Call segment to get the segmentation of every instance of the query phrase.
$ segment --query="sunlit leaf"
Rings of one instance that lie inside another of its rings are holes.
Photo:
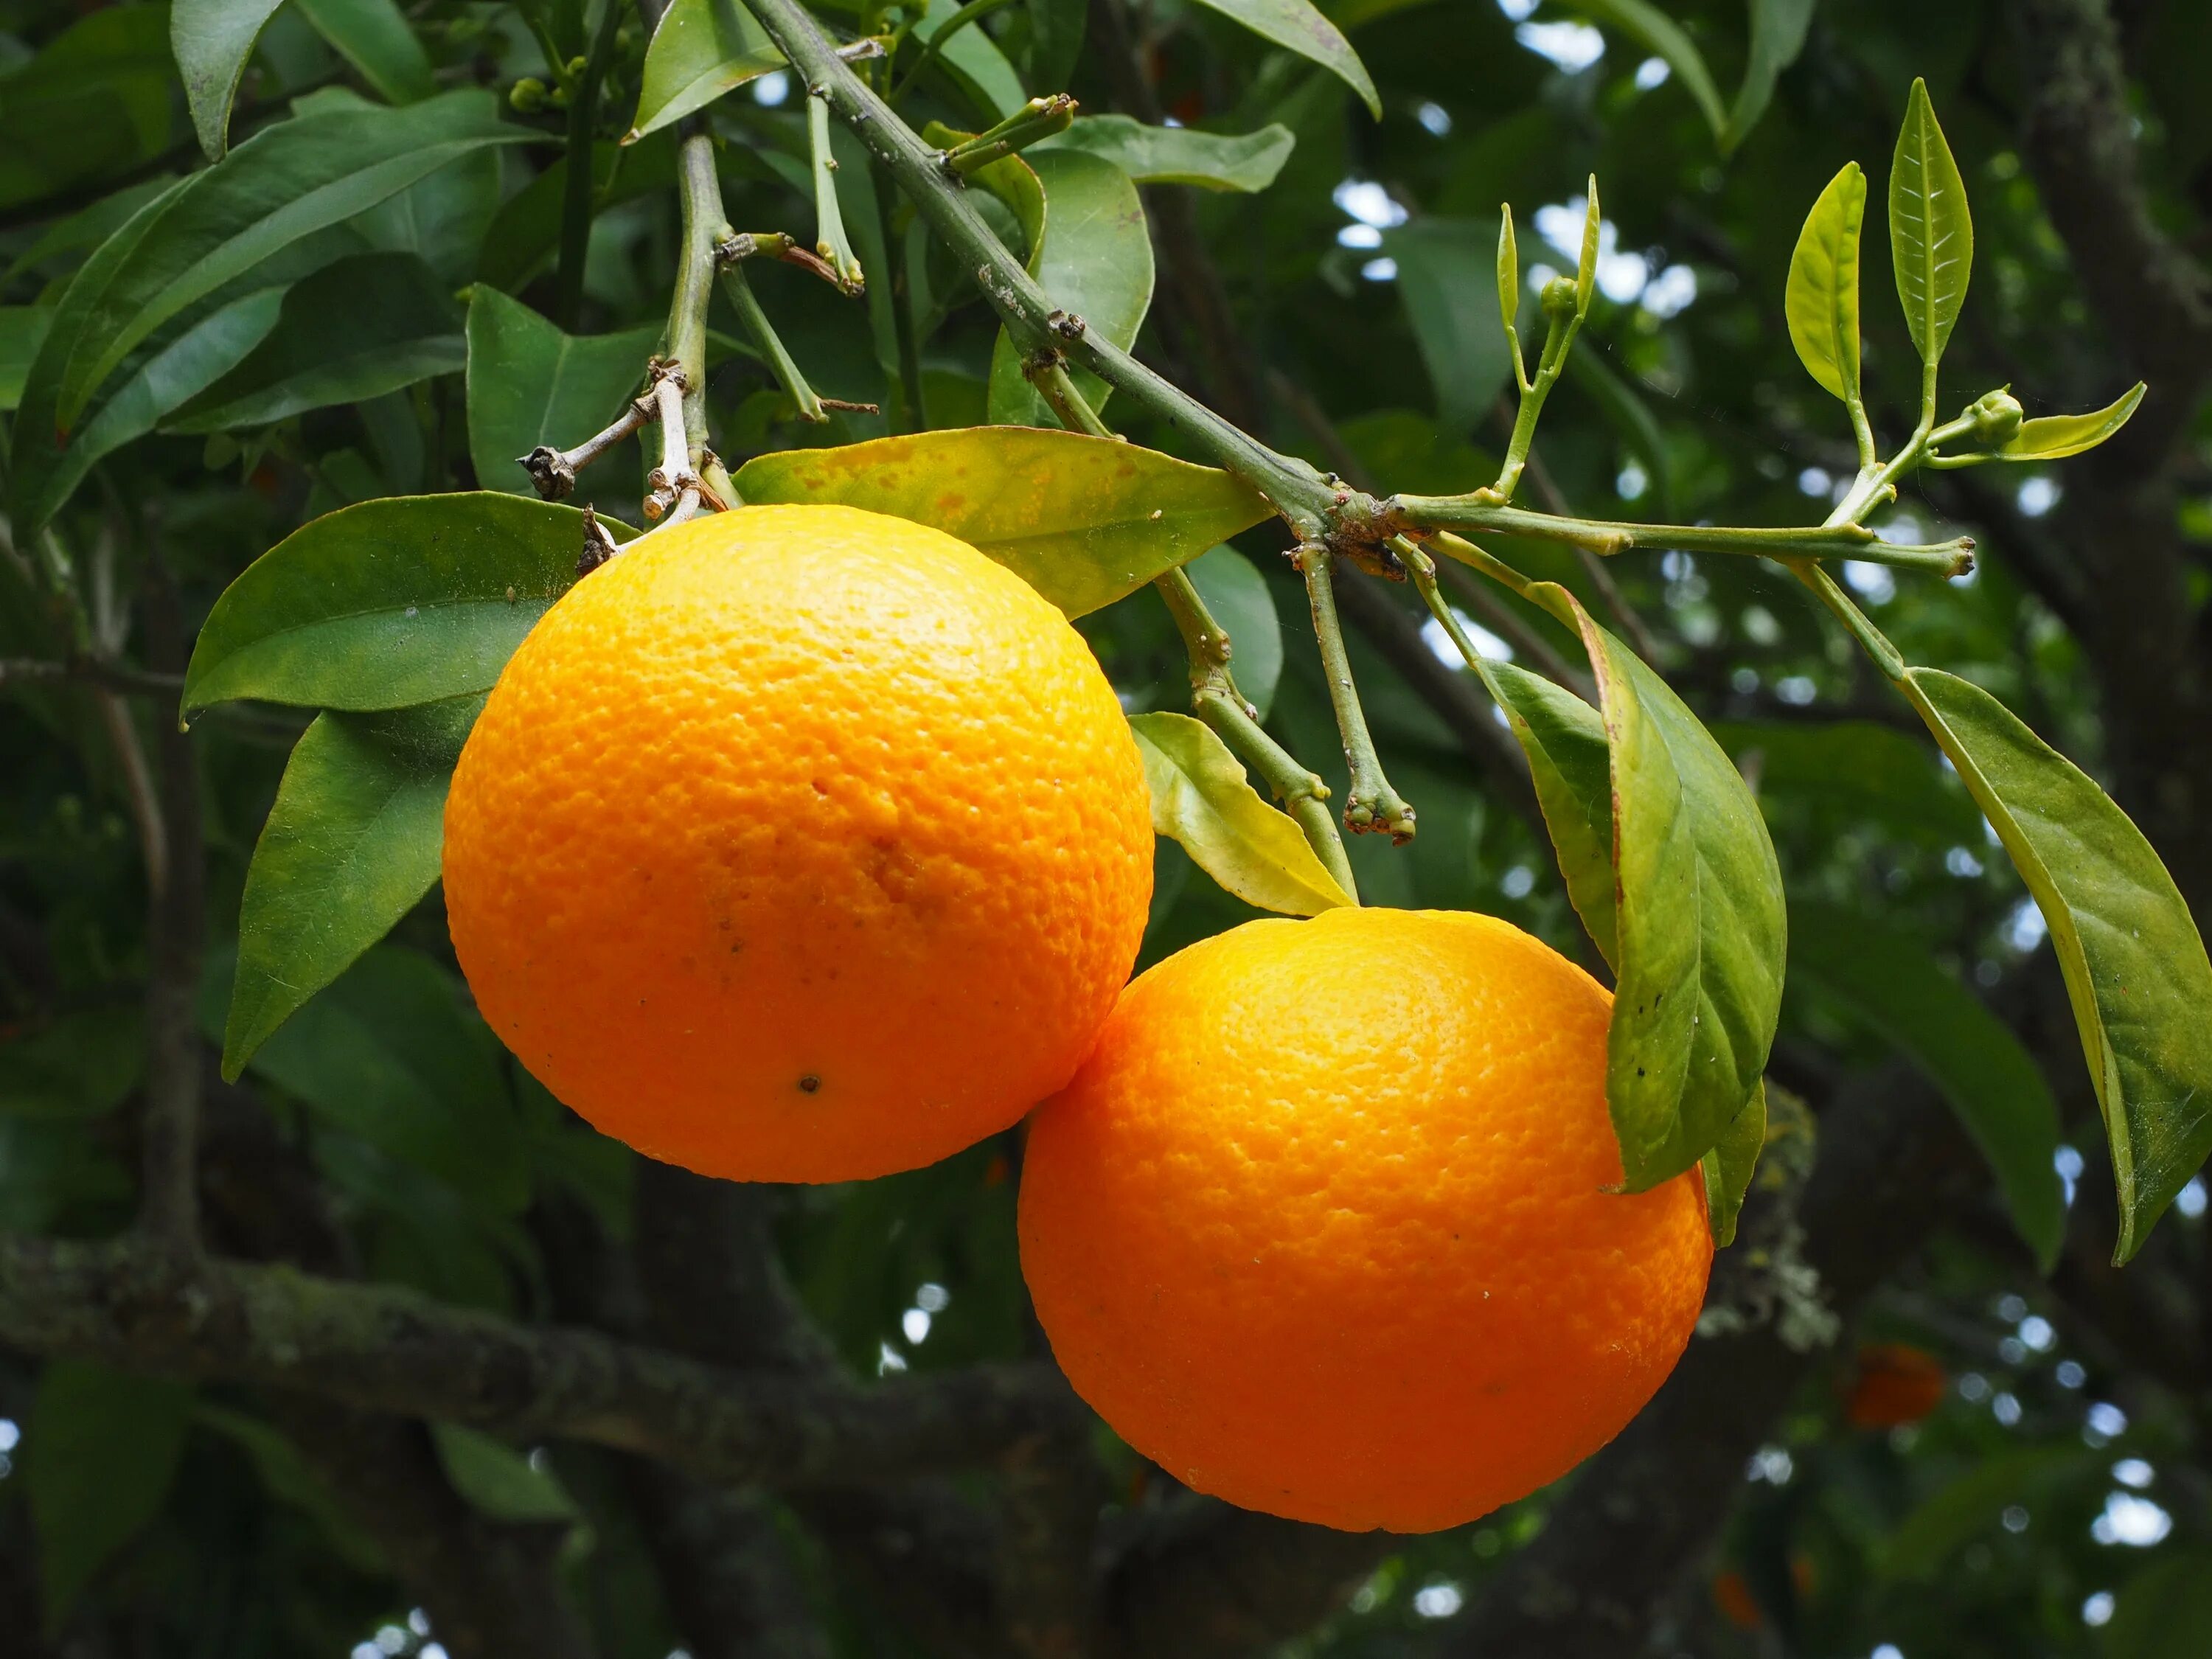
[[[1956,767],[2039,903],[2058,957],[2111,1146],[2120,1213],[2117,1259],[2126,1261],[2212,1147],[2212,965],[2195,921],[2159,857],[2127,816],[2091,780],[2045,744],[1990,693],[1942,671],[1914,667],[1899,683]]]
[[[783,65],[785,59],[740,0],[674,0],[663,15],[647,49],[635,117],[623,142],[629,144],[698,110],[729,91]]]
[[[1272,185],[1292,152],[1296,138],[1287,127],[1273,123],[1247,135],[1224,136],[1185,127],[1148,127],[1125,115],[1081,116],[1065,131],[1033,148],[1032,155],[1059,149],[1078,149],[1102,157],[1140,185],[1184,184],[1217,191],[1256,192]]]
[[[1156,833],[1176,840],[1196,864],[1225,890],[1257,908],[1307,916],[1353,902],[1319,860],[1294,819],[1262,799],[1247,781],[1244,769],[1213,730],[1193,717],[1168,711],[1133,716],[1129,723],[1144,760]]]
[[[1383,115],[1380,99],[1368,70],[1340,30],[1308,0],[1202,0],[1203,3],[1231,18],[1272,43],[1328,69],[1357,93],[1377,120]]]
[[[519,460],[541,444],[568,449],[606,427],[641,386],[659,331],[652,326],[602,336],[569,336],[526,306],[480,283],[472,294],[467,318],[467,406],[470,455],[480,484],[489,489],[518,494],[533,493],[533,485]],[[594,473],[579,485],[586,497],[592,495]]]
[[[1923,945],[1860,909],[1802,902],[1791,906],[1790,957],[1793,982],[1812,982],[1907,1056],[1938,1085],[1990,1164],[2014,1225],[2047,1271],[2057,1256],[2065,1223],[2064,1196],[2053,1162],[2059,1139],[2058,1108],[2038,1065],[2005,1024],[1963,986],[1942,970]]]
[[[2045,461],[2072,456],[2098,447],[2122,429],[2136,408],[2148,388],[2139,382],[2115,403],[2099,411],[2076,415],[2038,417],[2026,421],[1997,453],[1996,459],[2007,461]]]
[[[234,1080],[257,1048],[293,1012],[339,975],[414,907],[439,878],[442,842],[442,815],[452,770],[483,700],[480,694],[379,714],[322,714],[294,749],[248,870],[240,911],[238,963],[224,1034],[223,1073]]]
[[[461,310],[428,268],[413,255],[379,253],[337,262],[301,281],[284,295],[276,326],[243,361],[162,422],[169,429],[194,433],[267,424],[313,408],[359,403],[433,376],[461,369],[465,360]]]
[[[1849,404],[1860,398],[1860,253],[1866,194],[1866,179],[1856,161],[1846,163],[1824,190],[1807,217],[1792,256],[1784,305],[1791,339],[1801,360],[1819,386]]]
[[[739,470],[734,483],[747,502],[832,501],[902,517],[948,532],[1014,571],[1072,617],[1101,608],[1270,514],[1266,502],[1233,476],[1109,439],[1030,428],[988,427],[910,434],[835,448],[785,451],[757,457]]]
[[[1924,363],[1940,358],[1962,305],[1971,274],[1973,234],[1964,181],[1939,125],[1923,81],[1915,79],[1894,155],[1888,197],[1893,264],[1909,332]]]
[[[573,584],[584,538],[580,512],[571,507],[484,491],[368,501],[311,521],[248,567],[219,598],[198,637],[182,698],[185,713],[240,697],[356,712],[397,708],[489,690],[510,654],[544,611]],[[609,522],[618,541],[630,532]]]

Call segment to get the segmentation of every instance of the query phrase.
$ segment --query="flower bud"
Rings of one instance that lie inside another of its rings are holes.
[[[1971,405],[1968,414],[1972,421],[1975,439],[1991,448],[2001,446],[2017,434],[2025,414],[2021,404],[2008,392],[2002,389],[1988,393]]]
[[[511,88],[508,97],[510,106],[517,113],[528,114],[538,112],[545,107],[547,100],[547,88],[543,82],[534,77],[525,77],[517,81]]]
[[[1547,282],[1540,291],[1540,302],[1545,316],[1549,319],[1564,320],[1574,316],[1577,309],[1578,295],[1577,283],[1572,278],[1556,276]]]

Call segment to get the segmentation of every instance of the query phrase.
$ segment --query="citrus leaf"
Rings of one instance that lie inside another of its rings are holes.
[[[1941,1090],[1989,1162],[2014,1226],[2046,1272],[2055,1263],[2065,1226],[2065,1198],[2053,1163],[2059,1136],[2058,1109],[2039,1068],[2007,1026],[1967,989],[1942,970],[1923,945],[1859,910],[1802,901],[1792,907],[1789,960],[1793,981],[1817,985],[1913,1061]]]
[[[1496,258],[1496,286],[1504,328],[1510,332],[1515,329],[1522,301],[1516,231],[1510,204],[1502,207]]]
[[[1973,233],[1964,182],[1936,119],[1923,80],[1915,79],[1894,155],[1889,185],[1888,210],[1894,274],[1909,331],[1923,363],[1940,358],[1962,305],[1971,274]]]
[[[239,953],[224,1035],[222,1074],[234,1081],[256,1049],[300,1006],[337,978],[414,907],[439,879],[443,814],[452,771],[484,699],[477,695],[379,714],[321,714],[295,744],[246,874],[239,927]]]
[[[181,702],[185,714],[240,697],[355,712],[390,709],[489,690],[509,655],[540,616],[572,584],[584,537],[580,512],[564,506],[483,492],[368,501],[311,521],[248,567],[217,599],[196,642]],[[627,528],[602,520],[620,540]]]
[[[192,1412],[192,1422],[225,1436],[247,1457],[269,1498],[287,1504],[316,1522],[327,1541],[347,1565],[365,1574],[386,1575],[392,1571],[389,1559],[372,1536],[349,1513],[286,1437],[271,1425],[220,1406],[202,1403]]]
[[[416,102],[434,95],[437,87],[428,56],[395,0],[295,0],[301,13],[331,47],[387,102],[397,105]]]
[[[1818,385],[1848,404],[1860,400],[1860,253],[1866,194],[1866,179],[1856,161],[1846,163],[1824,190],[1807,217],[1792,257],[1784,303],[1789,331],[1799,357]]]
[[[2212,1649],[2212,1552],[2195,1544],[2168,1553],[2136,1574],[2120,1589],[2100,1653],[2102,1659],[2196,1659]]]
[[[1735,149],[1754,127],[1769,106],[1780,76],[1802,53],[1816,0],[1752,0],[1749,52],[1745,73],[1720,141],[1723,153]]]
[[[1542,583],[1531,594],[1580,633],[1598,683],[1610,763],[1618,983],[1608,1038],[1608,1098],[1629,1188],[1640,1191],[1692,1167],[1724,1134],[1760,1080],[1778,1017],[1787,924],[1778,862],[1754,798],[1721,746],[1656,672],[1593,621],[1565,589]]]
[[[1893,1530],[1880,1553],[1884,1577],[1934,1582],[1960,1549],[1995,1532],[2006,1508],[2027,1504],[2040,1509],[2063,1490],[2103,1479],[2112,1455],[2060,1443],[2001,1452],[1978,1463],[1924,1499]]]
[[[503,1052],[488,1028],[469,1009],[459,979],[425,955],[387,943],[375,945],[268,1037],[246,1066],[254,1075],[295,1096],[327,1124],[440,1181],[483,1212],[515,1216],[528,1204],[532,1188],[527,1149],[506,1079]],[[212,973],[202,1007],[203,1022],[212,1025],[221,1009],[212,999],[226,988]]]
[[[641,385],[660,331],[652,326],[604,336],[569,336],[531,308],[481,283],[471,295],[466,325],[466,400],[471,459],[481,486],[508,494],[535,494],[520,459],[540,444],[568,449],[607,426]]]
[[[46,448],[75,426],[100,386],[162,325],[298,240],[371,208],[459,157],[488,146],[529,141],[538,134],[501,121],[490,94],[471,90],[446,94],[400,111],[362,105],[335,106],[270,125],[218,163],[192,176],[142,210],[85,262],[64,294],[28,379],[14,443],[19,472],[28,448]]]
[[[311,409],[360,402],[464,366],[462,313],[430,269],[411,253],[376,253],[339,261],[305,278],[284,295],[274,328],[242,362],[161,422],[167,429],[193,434],[269,423]],[[344,319],[343,328],[332,328],[333,318]]]
[[[434,1422],[429,1425],[439,1458],[455,1491],[475,1509],[498,1520],[523,1523],[580,1521],[582,1515],[575,1502],[554,1474],[494,1437],[451,1423]]]
[[[1228,634],[1233,655],[1231,668],[1237,690],[1264,721],[1272,706],[1285,660],[1280,621],[1267,580],[1248,558],[1231,546],[1218,545],[1184,567],[1216,623]]]
[[[262,28],[283,0],[173,0],[169,18],[171,42],[196,135],[208,158],[220,161],[228,149],[227,127],[237,88]]]
[[[1101,157],[1140,185],[1178,184],[1224,191],[1257,192],[1271,185],[1294,149],[1296,138],[1289,128],[1273,123],[1249,135],[1226,137],[1183,127],[1149,127],[1125,115],[1081,116],[1066,131],[1032,148],[1031,155],[1058,149],[1078,149]]]
[[[191,1402],[191,1390],[180,1383],[133,1376],[76,1359],[50,1360],[41,1375],[24,1438],[28,1508],[38,1543],[46,1623],[50,1632],[60,1628],[99,1570],[157,1515],[164,1504],[181,1455]]]
[[[1023,108],[1028,99],[1019,76],[988,33],[971,25],[963,27],[947,40],[933,73],[943,75],[976,110],[987,113],[994,122],[1010,117]],[[927,46],[963,9],[959,0],[929,0],[923,15],[912,27],[912,39]]]
[[[1949,757],[2040,907],[2063,971],[2110,1145],[2121,1214],[2115,1259],[2126,1261],[2212,1146],[2212,965],[2196,924],[2160,858],[2126,815],[2087,777],[2044,743],[1990,693],[1942,671],[1913,667],[1898,683]]]
[[[1475,665],[1528,758],[1537,797],[1569,896],[1589,934],[1608,964],[1617,967],[1617,926],[1610,761],[1604,722],[1599,713],[1579,696],[1541,676],[1510,663],[1484,660]]]
[[[95,191],[100,182],[161,158],[171,144],[174,89],[166,8],[152,4],[100,7],[78,16],[26,62],[19,35],[10,33],[7,69],[0,74],[0,210],[33,204],[74,207]]]
[[[1029,268],[1055,307],[1083,319],[1091,331],[1126,350],[1133,346],[1152,295],[1155,272],[1152,245],[1141,199],[1129,177],[1109,161],[1079,149],[1030,151],[1025,158],[1042,187],[1044,206],[1042,236],[1033,242]],[[1002,327],[995,341],[989,373],[988,415],[993,423],[1031,426],[1052,425],[1054,418],[1022,371],[1021,354]],[[1071,380],[1094,411],[1103,410],[1109,387],[1086,370],[1070,368]]]
[[[1193,717],[1168,711],[1132,716],[1129,723],[1144,761],[1156,834],[1177,841],[1195,863],[1226,890],[1257,908],[1304,916],[1353,902],[1322,864],[1293,818],[1265,801],[1247,781],[1244,769],[1213,730]]]
[[[284,290],[271,288],[245,295],[204,317],[146,356],[118,380],[96,412],[57,450],[30,449],[15,483],[22,509],[31,522],[43,524],[59,510],[99,460],[154,429],[164,416],[237,368],[276,325]]]
[[[1309,0],[1202,0],[1207,5],[1269,41],[1329,70],[1358,94],[1377,121],[1383,115],[1380,99],[1369,72],[1343,33]]]
[[[783,65],[786,59],[739,0],[673,0],[656,28],[647,51],[636,113],[622,143],[630,143],[702,108],[732,89]]]
[[[753,503],[828,501],[888,514],[944,530],[1014,571],[1072,617],[1103,607],[1270,514],[1265,501],[1233,476],[1116,441],[1060,431],[1015,427],[986,427],[922,433],[832,448],[777,452],[747,461],[734,480],[742,499]]]
[[[1496,316],[1484,292],[1486,276],[1495,266],[1503,279],[1503,255],[1494,251],[1486,222],[1425,216],[1383,234],[1383,252],[1397,263],[1397,287],[1436,400],[1438,421],[1454,437],[1464,437],[1504,387],[1511,374],[1510,347],[1502,330],[1490,326]]]
[[[1662,59],[1690,94],[1717,140],[1725,140],[1730,121],[1711,72],[1698,47],[1680,25],[1648,0],[1577,0],[1578,9],[1601,21],[1611,23]]]
[[[0,1042],[0,1116],[44,1121],[76,1121],[102,1115],[122,1103],[140,1084],[145,1068],[141,1012],[137,1005],[125,1004],[83,1009],[60,1015],[52,1024]]]
[[[1744,1200],[1765,1145],[1767,1131],[1767,1103],[1763,1079],[1718,1141],[1700,1160],[1707,1205],[1709,1230],[1716,1248],[1725,1248],[1734,1243]]]
[[[1886,833],[1939,849],[1978,844],[1984,832],[1982,815],[1956,777],[1925,744],[1905,731],[1869,720],[1814,722],[1716,722],[1711,730],[1744,771],[1759,777],[1761,795],[1806,803],[1837,818],[1875,821]]]
[[[1997,453],[1996,459],[2017,462],[2051,460],[2081,453],[2105,442],[2124,427],[2140,403],[2147,389],[2140,381],[2119,399],[2102,410],[2078,415],[2039,417],[2026,421]]]

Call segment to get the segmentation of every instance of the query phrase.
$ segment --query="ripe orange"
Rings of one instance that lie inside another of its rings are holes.
[[[459,761],[447,809],[444,875],[453,944],[486,1019],[551,1091],[603,1130],[657,1158],[729,1179],[818,1182],[868,1177],[933,1161],[1007,1126],[1067,1080],[1107,1015],[1134,958],[1150,901],[1152,839],[1142,765],[1115,694],[1079,634],[1034,590],[962,542],[904,520],[841,507],[743,507],[671,528],[587,576],[546,614],[507,665]]]
[[[1868,1429],[1888,1429],[1920,1422],[1940,1407],[1948,1393],[1949,1379],[1942,1361],[1923,1349],[1899,1342],[1873,1342],[1860,1346],[1845,1390],[1845,1416],[1852,1426]]]
[[[1023,1269],[1056,1358],[1079,1393],[1130,1443],[1188,1486],[1249,1508],[1348,1529],[1435,1530],[1472,1520],[1552,1480],[1609,1440],[1650,1397],[1680,1356],[1698,1314],[1712,1253],[1697,1171],[1632,1197],[1607,1192],[1623,1176],[1603,1097],[1608,995],[1576,966],[1510,924],[1478,915],[1336,909],[1309,921],[1258,921],[1183,950],[1132,983],[1073,1081],[1033,1118],[1019,1194]]]

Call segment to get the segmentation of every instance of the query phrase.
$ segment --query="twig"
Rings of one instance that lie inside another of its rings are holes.
[[[0,659],[0,685],[74,680],[122,695],[173,699],[182,688],[183,676],[154,672],[99,657],[82,654],[66,659]]]
[[[1343,817],[1346,826],[1356,833],[1385,831],[1400,845],[1415,834],[1415,811],[1389,785],[1358,696],[1339,618],[1334,580],[1334,556],[1325,545],[1310,542],[1297,549],[1297,564],[1306,581],[1311,613],[1333,708],[1344,740],[1350,781]]]
[[[555,289],[553,319],[564,330],[574,332],[579,320],[596,184],[593,164],[593,145],[602,86],[613,55],[623,9],[617,0],[609,0],[580,75],[570,84],[562,228]]]
[[[517,462],[528,471],[540,497],[549,501],[564,500],[574,492],[577,472],[654,418],[655,407],[649,395],[632,400],[609,426],[569,451],[561,451],[541,444]]]

